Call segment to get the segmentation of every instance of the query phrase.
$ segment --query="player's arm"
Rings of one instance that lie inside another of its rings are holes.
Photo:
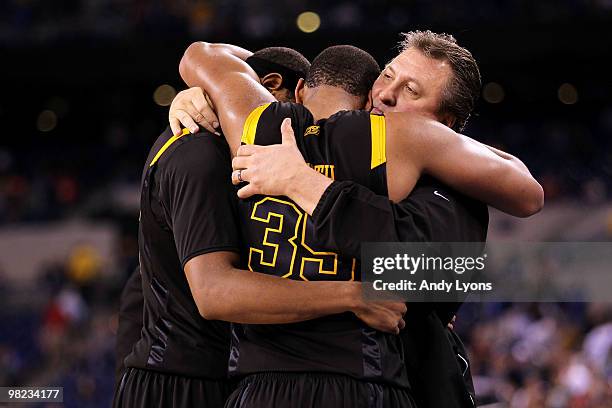
[[[387,332],[396,332],[403,327],[402,315],[405,311],[405,306],[400,303],[390,303],[364,302],[359,282],[300,282],[269,275],[237,269],[238,255],[231,252],[215,252],[194,257],[185,264],[185,271],[190,288],[200,314],[205,318],[211,320],[223,320],[240,323],[253,324],[278,324],[299,322],[327,315],[348,312],[353,312],[368,325]]]
[[[201,87],[209,97],[219,117],[220,125],[233,153],[237,150],[240,145],[244,122],[253,109],[265,103],[275,101],[274,97],[260,84],[259,79],[253,70],[244,60],[249,52],[239,47],[226,44],[213,44],[202,42],[196,42],[189,46],[180,62],[179,70],[182,78],[190,87],[197,86]]]
[[[409,194],[422,173],[429,173],[455,189],[512,215],[524,217],[535,214],[542,208],[544,199],[543,189],[520,160],[513,156],[459,134],[435,121],[422,118],[410,118],[406,115],[389,114],[387,118],[387,166],[389,197],[397,203]],[[260,146],[242,146],[237,157],[233,161],[234,172],[231,178],[236,185],[240,170],[240,179],[250,183],[237,192],[242,199],[255,194],[286,195],[311,215],[331,181],[306,165],[296,145],[290,123],[282,122],[283,141],[282,145]]]
[[[377,195],[365,187],[350,181],[335,182],[326,190],[312,216],[317,241],[335,250],[344,251],[360,259],[362,242],[485,242],[488,218],[484,204],[480,206],[471,204],[471,200],[438,183],[417,187],[408,197],[397,203],[393,203],[385,196]],[[448,303],[428,303],[419,306],[421,313],[425,312],[432,307],[438,310],[440,317],[445,324],[449,322],[456,309],[450,310],[455,305]],[[359,219],[358,223],[348,221]],[[479,250],[479,244],[472,247]]]
[[[350,181],[336,181],[331,183],[321,196],[312,214],[316,241],[330,250],[361,259],[361,242],[424,242],[431,241],[428,230],[424,228],[428,222],[427,214],[414,205],[409,197],[398,203],[391,202],[386,196],[378,195],[360,184]],[[352,222],[359,219],[358,223]]]
[[[306,320],[323,315],[352,311],[367,324],[380,330],[395,331],[402,325],[401,316],[403,309],[402,304],[364,304],[358,284],[351,282],[298,282],[235,268],[239,257],[236,253],[240,243],[238,230],[234,191],[227,179],[230,173],[228,153],[219,147],[220,141],[213,136],[197,136],[176,148],[172,155],[164,158],[163,172],[159,176],[160,203],[165,217],[172,230],[177,253],[187,277],[195,302],[201,314],[207,318],[246,323],[285,323]]]
[[[421,173],[428,173],[457,190],[514,216],[525,217],[535,214],[542,208],[544,200],[543,189],[520,160],[513,156],[488,147],[466,136],[460,134],[434,120],[402,114],[392,113],[385,116],[387,135],[387,167],[389,195],[394,200],[406,196],[413,188]]]

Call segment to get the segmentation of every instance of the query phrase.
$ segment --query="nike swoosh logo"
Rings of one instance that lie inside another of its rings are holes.
[[[465,364],[465,368],[463,370],[462,374],[464,377],[469,367],[469,363],[468,362],[464,357],[459,354],[456,354],[463,362]]]
[[[436,190],[433,193],[433,194],[438,196],[444,199],[445,200],[450,202],[450,200],[441,194]]]

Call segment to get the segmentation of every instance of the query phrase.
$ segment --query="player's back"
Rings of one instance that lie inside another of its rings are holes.
[[[403,364],[401,343],[398,337],[378,332],[366,326],[350,312],[299,323],[280,325],[235,325],[230,362],[230,374],[242,375],[266,371],[325,372],[342,373],[356,378],[390,383],[401,386],[408,385]],[[380,194],[386,194],[384,118],[371,115],[364,111],[344,111],[315,123],[310,112],[302,105],[287,103],[271,103],[254,110],[245,123],[242,143],[267,145],[281,142],[280,126],[284,118],[291,117],[298,146],[307,163],[316,170],[335,180],[353,180]],[[245,243],[244,259],[250,270],[296,280],[360,280],[360,266],[356,260],[325,250],[314,239],[313,224],[308,215],[286,197],[257,196],[241,202],[239,210]]]

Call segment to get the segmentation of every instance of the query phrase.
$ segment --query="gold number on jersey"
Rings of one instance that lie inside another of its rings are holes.
[[[254,205],[251,216],[251,220],[265,224],[259,247],[250,246],[249,251],[248,266],[250,271],[265,272],[274,269],[274,274],[286,278],[292,277],[296,279],[308,280],[322,278],[320,275],[332,275],[338,280],[355,280],[356,263],[355,259],[340,265],[338,253],[314,250],[307,236],[312,233],[313,226],[307,215],[293,203],[289,201],[271,197],[265,197]],[[301,237],[300,243],[296,243],[298,237]]]
[[[248,268],[253,271],[253,264],[269,266],[273,268],[277,268],[277,259],[280,251],[289,249],[291,252],[291,262],[287,264],[288,270],[281,277],[288,277],[292,275],[297,246],[295,242],[298,236],[299,223],[303,215],[296,205],[291,202],[271,197],[266,197],[254,205],[252,213],[251,219],[267,224],[271,224],[273,216],[278,220],[278,228],[266,227],[264,231],[264,235],[261,242],[263,246],[261,249],[250,247],[249,252]],[[290,217],[289,214],[283,214],[287,208],[295,212],[296,218]],[[294,235],[287,240],[281,235],[285,231],[290,232]],[[285,206],[285,208],[281,207],[279,212],[275,212],[269,209],[280,206]],[[276,203],[276,206],[264,205],[267,203]],[[269,260],[265,260],[267,251]],[[289,244],[290,248],[286,248],[286,244]],[[274,239],[275,236],[281,239]]]

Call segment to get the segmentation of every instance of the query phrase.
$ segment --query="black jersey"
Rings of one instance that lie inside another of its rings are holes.
[[[488,214],[486,205],[463,195],[431,177],[423,176],[408,197],[398,203],[393,203],[385,196],[378,195],[358,184],[348,181],[335,182],[327,188],[313,213],[316,238],[330,249],[359,257],[361,242],[484,242],[487,236]],[[475,395],[467,353],[456,333],[445,328],[461,304],[455,303],[412,303],[405,317],[406,327],[401,333],[406,367],[413,394],[420,407],[474,407]],[[360,218],[360,223],[355,225],[346,221]]]
[[[118,325],[116,341],[116,381],[120,380],[121,376],[125,369],[124,360],[131,352],[133,347],[140,338],[143,318],[143,306],[142,283],[139,266],[138,265],[127,281],[121,293],[118,315]]]
[[[180,137],[172,136],[169,129],[157,139],[148,157],[141,184],[141,208],[139,232],[139,248],[144,304],[142,336],[126,360],[126,366],[181,375],[213,379],[226,378],[229,347],[229,326],[223,322],[205,320],[200,315],[189,288],[183,268],[186,262],[197,255],[224,250],[239,251],[235,192],[230,184],[231,166],[229,149],[224,139],[206,132],[190,134],[185,130]]]
[[[403,363],[402,347],[399,337],[378,332],[366,326],[350,312],[298,323],[279,325],[233,325],[232,348],[230,360],[230,374],[242,375],[268,371],[319,372],[339,373],[370,381],[384,382],[400,386],[408,386]],[[386,194],[384,117],[374,116],[364,111],[343,111],[315,123],[310,112],[302,105],[287,103],[270,103],[255,109],[246,120],[242,139],[243,143],[265,145],[281,142],[280,126],[284,118],[291,118],[298,146],[307,163],[316,170],[335,180],[353,180],[380,194]],[[312,219],[287,197],[256,196],[240,202],[239,207],[244,239],[244,258],[250,270],[296,280],[360,280],[360,268],[357,260],[327,250],[315,241]]]

